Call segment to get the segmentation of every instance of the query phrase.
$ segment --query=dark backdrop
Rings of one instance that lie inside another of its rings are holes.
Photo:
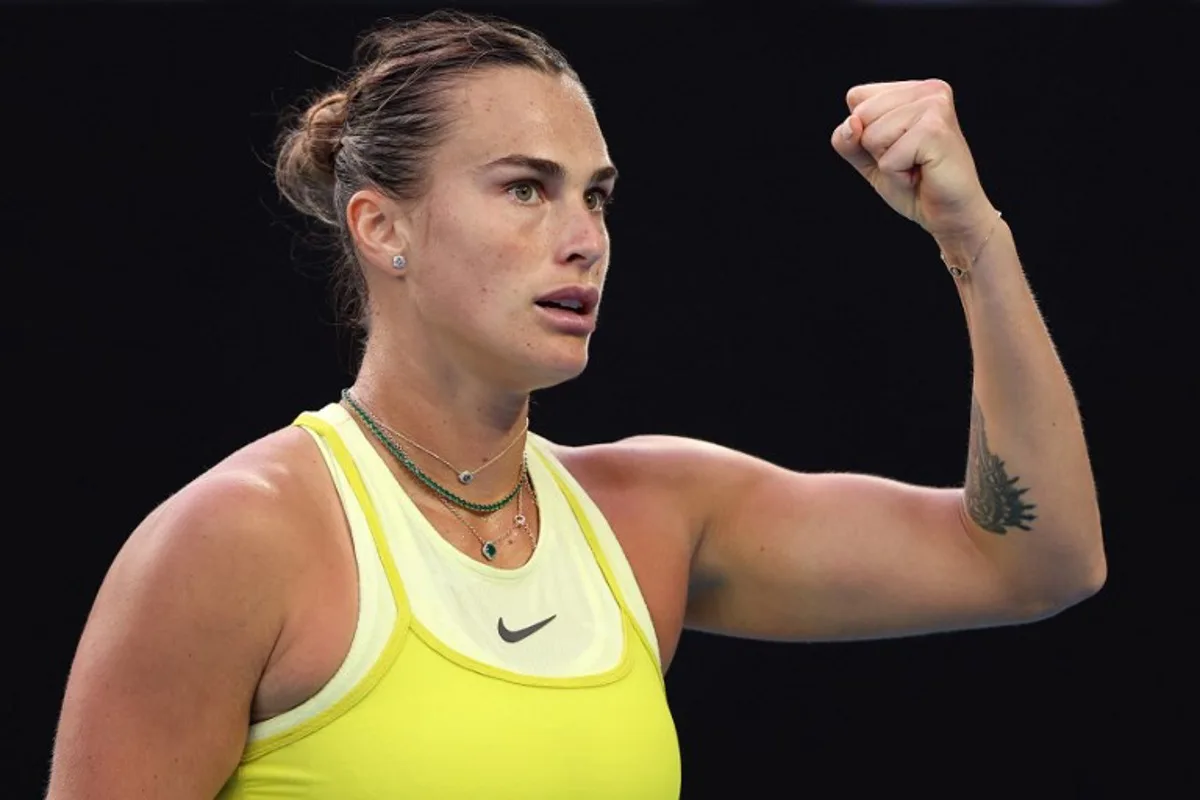
[[[1110,563],[1109,585],[1094,599],[1037,625],[881,642],[823,645],[757,643],[686,633],[667,682],[682,741],[686,798],[719,793],[861,796],[891,790],[938,796],[1158,796],[1151,788],[1181,767],[1172,730],[1186,706],[1176,641],[1186,640],[1191,497],[1196,243],[1195,13],[1098,9],[772,9],[744,5],[481,6],[540,29],[567,52],[590,88],[622,179],[611,220],[615,259],[590,369],[579,380],[536,396],[532,423],[542,434],[571,445],[657,431],[712,439],[802,470],[857,470],[943,486],[962,480],[971,368],[961,307],[929,237],[891,211],[827,144],[853,83],[935,75],[951,81],[985,187],[1014,230],[1030,279],[1080,400],[1098,481]],[[353,340],[334,320],[321,254],[305,244],[305,225],[279,204],[267,164],[279,111],[346,65],[355,33],[395,6],[227,6],[14,7],[0,11],[4,204],[3,266],[10,624],[10,797],[35,797],[44,778],[65,677],[94,593],[123,539],[155,504],[235,448],[334,398],[353,375]],[[533,757],[520,742],[464,742],[464,747],[511,748],[513,758]]]

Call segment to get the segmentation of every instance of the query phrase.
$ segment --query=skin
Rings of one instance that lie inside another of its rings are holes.
[[[952,257],[977,252],[988,235],[997,236],[960,289],[978,358],[966,489],[929,488],[867,475],[795,473],[715,444],[653,435],[577,448],[555,446],[555,453],[595,500],[614,530],[646,599],[666,670],[685,627],[747,637],[809,641],[886,636],[1029,621],[1059,611],[1098,590],[1105,570],[1091,476],[1071,394],[1020,277],[1010,237],[983,196],[944,83],[919,81],[855,87],[846,98],[852,116],[832,134],[831,144],[895,209],[924,227]],[[337,670],[355,633],[357,577],[347,524],[325,465],[306,432],[287,427],[248,445],[168,499],[135,530],[105,578],[82,638],[65,695],[49,797],[211,797],[236,767],[250,722],[276,715],[310,698]],[[595,180],[612,163],[587,95],[573,81],[517,68],[481,71],[448,92],[454,127],[432,159],[428,189],[416,200],[402,202],[368,189],[351,198],[346,212],[371,294],[372,330],[354,392],[376,415],[459,466],[481,465],[521,433],[531,391],[571,379],[587,366],[588,336],[557,331],[533,300],[564,285],[603,286],[611,254],[601,201],[614,179]],[[446,540],[478,559],[478,544],[438,501],[378,446],[399,482]],[[507,493],[520,471],[518,446],[462,491],[470,499],[486,503]],[[508,538],[493,566],[509,569],[528,560],[533,544],[519,536]],[[556,162],[562,175],[546,176],[521,166],[485,166],[514,153]],[[433,475],[452,480],[437,462],[414,452],[413,459]],[[534,532],[539,522],[532,496],[523,497]],[[402,273],[390,266],[397,252],[409,261]],[[478,519],[480,534],[503,533]]]

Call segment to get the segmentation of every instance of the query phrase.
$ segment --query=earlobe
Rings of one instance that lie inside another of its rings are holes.
[[[407,257],[399,254],[407,250],[408,242],[400,215],[401,211],[392,200],[371,189],[365,189],[354,193],[347,205],[347,225],[360,256],[366,264],[374,264],[376,269],[386,269],[393,274],[402,273],[407,263]]]

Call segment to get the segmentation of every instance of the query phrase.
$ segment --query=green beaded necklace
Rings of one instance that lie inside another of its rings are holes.
[[[417,466],[380,426],[369,413],[352,398],[348,389],[343,389],[341,398],[352,408],[368,428],[393,456],[422,483],[445,499],[463,508],[479,513],[491,513],[511,503],[520,493],[528,468],[527,463],[523,457],[522,469],[515,487],[509,494],[495,503],[487,504],[475,503],[459,496],[442,486]]]

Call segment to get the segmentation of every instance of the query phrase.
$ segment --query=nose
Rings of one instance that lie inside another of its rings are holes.
[[[573,208],[568,211],[561,242],[560,261],[565,264],[575,266],[585,271],[589,270],[604,258],[608,247],[608,236],[603,217],[595,211],[581,207],[577,209]]]

